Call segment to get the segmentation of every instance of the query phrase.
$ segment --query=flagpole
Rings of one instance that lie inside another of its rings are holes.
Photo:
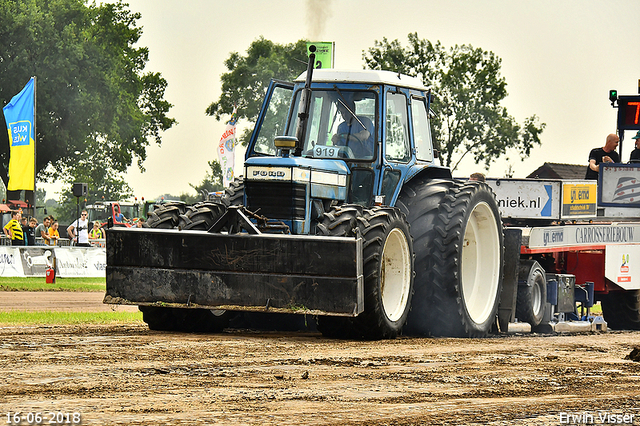
[[[34,83],[34,118],[33,116],[34,124],[34,178],[33,201],[33,217],[37,216],[36,215],[36,204],[37,197],[36,193],[37,187],[36,189],[37,173],[37,127],[36,122],[37,102],[36,104],[37,96],[36,97],[37,89],[37,77],[33,75]]]

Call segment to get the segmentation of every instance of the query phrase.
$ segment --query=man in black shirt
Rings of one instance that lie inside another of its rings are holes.
[[[589,155],[589,163],[585,177],[585,179],[598,179],[599,169],[599,163],[620,163],[619,154],[614,150],[617,148],[619,141],[619,137],[615,134],[609,134],[606,139],[605,147],[592,149]]]
[[[636,140],[635,141],[635,149],[631,152],[629,162],[636,163],[640,163],[640,132],[639,130],[635,137],[631,138]]]

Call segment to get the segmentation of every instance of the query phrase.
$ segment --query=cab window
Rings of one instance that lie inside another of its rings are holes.
[[[366,91],[330,90],[314,90],[311,95],[307,128],[302,146],[302,155],[317,158],[337,158],[357,160],[372,160],[375,154],[376,128],[376,104],[377,98],[375,93]],[[294,109],[292,113],[292,122],[288,129],[287,134],[294,137],[299,119],[298,114],[300,107],[300,92],[298,92],[294,101]]]
[[[410,158],[410,152],[408,123],[407,100],[404,94],[398,93],[387,92],[386,106],[386,122],[385,157],[387,160],[401,162],[408,162]]]
[[[276,155],[276,149],[274,143],[275,137],[281,135],[285,134],[285,130],[291,98],[291,89],[287,87],[274,87],[273,92],[255,143],[254,151],[261,154],[272,155]]]
[[[412,106],[412,120],[417,160],[429,161],[433,161],[433,152],[430,128],[428,118],[428,113],[425,99],[419,99],[413,98],[411,102]]]

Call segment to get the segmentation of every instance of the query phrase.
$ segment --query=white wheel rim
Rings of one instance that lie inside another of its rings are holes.
[[[405,234],[401,230],[394,228],[388,235],[384,245],[381,266],[381,295],[383,308],[387,318],[391,321],[398,321],[404,314],[409,297],[411,277],[411,255]]]
[[[485,201],[477,204],[471,213],[465,231],[462,250],[461,272],[462,278],[462,294],[469,317],[477,324],[483,324],[493,312],[499,285],[501,250],[499,243],[499,235],[495,217],[491,208]]]
[[[542,299],[542,291],[536,278],[532,284],[532,306],[533,314],[537,316],[541,309]]]

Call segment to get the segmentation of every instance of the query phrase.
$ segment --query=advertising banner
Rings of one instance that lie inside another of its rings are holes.
[[[605,277],[626,290],[633,290],[640,289],[640,245],[613,245],[607,247],[605,254]]]
[[[236,135],[237,113],[235,107],[231,119],[227,122],[225,130],[218,144],[218,158],[221,166],[223,178],[223,187],[229,187],[229,185],[234,179],[235,148],[236,142]]]
[[[61,277],[106,277],[106,249],[102,247],[28,247],[0,246],[0,277],[45,277],[47,269],[56,264],[56,276]]]
[[[562,219],[590,218],[597,216],[597,183],[594,181],[577,181],[573,182],[563,182],[562,187]]]
[[[46,269],[53,265],[53,248],[27,247],[17,249],[20,251],[20,258],[22,265],[24,276],[36,276],[45,277],[46,273]]]
[[[20,253],[20,249],[9,246],[0,246],[0,276],[5,277],[25,277],[24,273]]]
[[[334,52],[335,42],[307,42],[307,54],[310,54],[309,48],[312,44],[316,47],[315,56],[316,54],[315,60],[314,69],[326,69],[334,67]]]
[[[640,225],[631,223],[627,224],[592,224],[540,227],[532,228],[529,239],[529,248],[576,247],[602,247],[611,244],[640,244]]]
[[[91,248],[76,247],[54,248],[56,263],[56,271],[58,277],[102,277],[106,276],[106,249],[98,247]]]
[[[496,195],[499,209],[502,217],[522,219],[544,219],[557,220],[560,216],[560,181],[532,179],[487,179],[486,183],[490,186]]]
[[[640,207],[640,165],[626,164],[618,164],[612,165],[600,163],[599,186],[599,204],[603,206],[620,207]]]

